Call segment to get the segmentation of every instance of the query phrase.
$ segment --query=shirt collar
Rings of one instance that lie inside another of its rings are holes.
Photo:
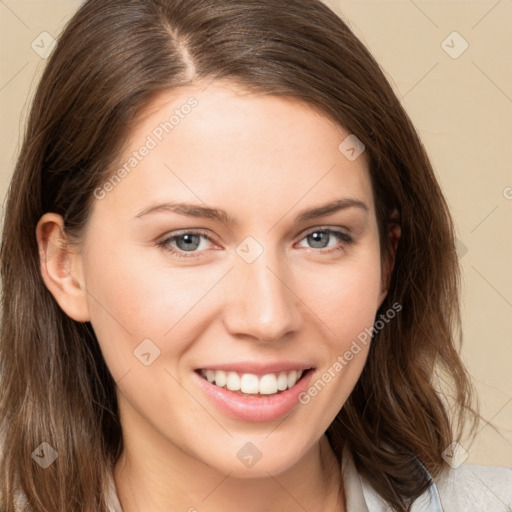
[[[349,449],[345,445],[342,455],[341,473],[346,503],[347,512],[371,512],[368,507],[366,501],[360,476],[355,467],[353,459]]]
[[[355,466],[351,452],[347,446],[343,449],[342,462],[342,475],[346,500],[347,512],[388,512],[390,509],[387,503],[376,491],[363,476],[359,474]],[[415,500],[411,508],[411,512],[443,512],[443,509],[437,487],[431,475],[417,458],[418,463],[426,474],[430,484],[426,491]]]

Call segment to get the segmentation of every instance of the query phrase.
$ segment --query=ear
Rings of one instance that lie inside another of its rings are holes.
[[[40,219],[36,228],[36,235],[40,257],[40,268],[43,280],[62,310],[71,318],[79,322],[85,322],[90,320],[86,289],[83,283],[82,263],[81,256],[78,250],[69,244],[64,231],[63,217],[55,213],[46,213]]]
[[[390,256],[386,258],[386,262],[383,266],[382,276],[381,293],[379,297],[379,307],[381,306],[388,292],[392,275],[394,268],[399,241],[401,234],[401,227],[400,216],[398,210],[394,209],[391,214],[388,221],[388,228],[387,235],[389,239],[391,250]]]

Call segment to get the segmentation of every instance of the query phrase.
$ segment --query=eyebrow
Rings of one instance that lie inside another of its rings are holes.
[[[240,224],[238,219],[232,216],[222,209],[181,202],[167,202],[150,206],[139,212],[133,219],[139,219],[149,214],[165,212],[200,218],[205,218],[217,221],[231,226]],[[370,208],[361,200],[348,198],[341,198],[323,205],[303,210],[296,217],[296,222],[300,223],[323,216],[329,215],[338,211],[354,207],[359,208],[368,213]]]

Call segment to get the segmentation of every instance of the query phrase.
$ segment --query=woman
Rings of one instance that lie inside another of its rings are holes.
[[[1,512],[33,511],[251,511],[506,510],[511,503],[512,474],[506,468],[459,467],[463,430],[473,431],[478,417],[473,408],[470,381],[457,352],[459,276],[450,215],[430,164],[414,128],[375,61],[342,20],[317,0],[86,0],[60,38],[39,85],[8,197],[1,254],[3,287],[1,431],[2,435],[0,503]]]

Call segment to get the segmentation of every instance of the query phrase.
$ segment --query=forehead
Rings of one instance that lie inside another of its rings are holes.
[[[350,132],[311,106],[294,98],[252,93],[232,84],[213,83],[205,87],[186,87],[160,93],[141,113],[131,129],[125,148],[116,166],[116,172],[124,168],[123,177],[107,195],[108,203],[130,210],[147,205],[148,201],[171,200],[192,200],[209,204],[221,202],[243,210],[251,203],[262,210],[278,204],[282,213],[300,203],[299,207],[342,196],[364,199],[373,209],[373,199],[368,170],[367,156],[364,151],[355,160],[347,157],[346,146],[353,144]]]

